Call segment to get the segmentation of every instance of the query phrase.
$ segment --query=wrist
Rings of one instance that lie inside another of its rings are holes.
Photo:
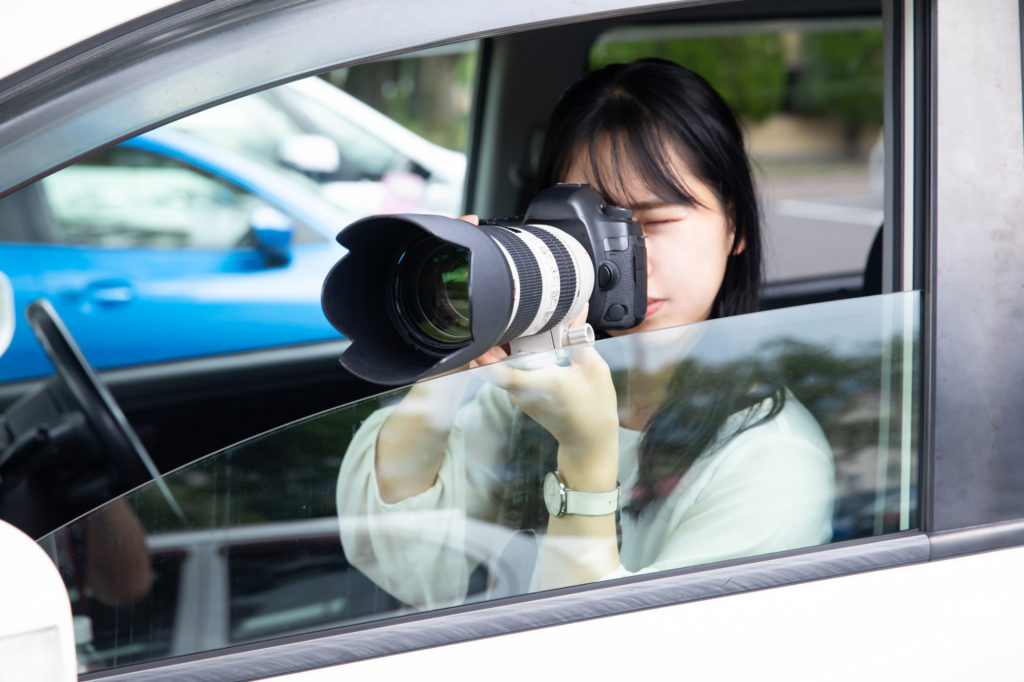
[[[558,468],[567,486],[576,490],[591,492],[603,492],[616,487],[618,479],[618,450],[616,441],[611,448],[607,443],[592,449],[560,446],[558,453]]]

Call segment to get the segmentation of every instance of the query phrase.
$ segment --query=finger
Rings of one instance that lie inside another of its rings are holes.
[[[478,365],[477,376],[491,384],[501,389],[508,390],[514,383],[514,374],[515,370],[501,363],[495,362]]]
[[[610,373],[610,369],[605,360],[597,350],[591,345],[569,347],[570,359],[572,364],[590,371],[596,369],[600,369]]]
[[[460,217],[459,219],[472,224],[479,227],[479,216],[475,214],[468,214]]]
[[[476,367],[483,366],[497,362],[499,362],[507,357],[508,354],[502,347],[498,346],[490,349],[477,358],[470,362],[470,367]]]
[[[587,318],[589,310],[589,303],[585,303],[583,308],[580,314],[571,322],[569,326],[575,326],[580,325],[586,323]]]

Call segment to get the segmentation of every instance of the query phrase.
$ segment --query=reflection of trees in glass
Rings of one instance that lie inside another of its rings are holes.
[[[899,483],[902,463],[898,454],[901,436],[902,378],[905,372],[916,378],[919,356],[916,337],[907,342],[912,344],[911,367],[903,367],[903,339],[898,334],[891,339],[888,377],[883,376],[882,346],[870,344],[857,353],[840,355],[825,347],[813,345],[797,339],[782,339],[772,342],[766,350],[773,354],[776,367],[792,391],[816,417],[827,436],[835,457],[837,483],[836,540],[878,533],[875,523],[876,512],[883,521],[882,532],[898,530]],[[915,480],[919,410],[916,381],[911,394],[913,408],[910,415],[911,481]],[[883,467],[884,493],[878,497],[878,468]],[[911,525],[916,511],[916,500],[911,500]],[[886,461],[880,461],[883,447],[890,451]],[[888,382],[887,392],[883,388],[883,380]]]
[[[329,412],[206,458],[167,477],[167,483],[185,511],[189,528],[219,527],[333,516],[335,512],[335,485],[341,458],[356,430],[367,416],[394,398],[394,393]],[[707,386],[738,380],[758,382],[759,377],[779,378],[818,419],[835,453],[841,494],[873,490],[880,429],[882,365],[881,348],[877,343],[853,353],[839,353],[830,348],[793,338],[775,338],[761,347],[753,356],[726,363],[702,363],[692,356],[682,360],[696,384]],[[150,531],[179,529],[180,525],[152,485],[135,494],[134,506]],[[891,370],[892,388],[898,389],[903,370],[900,353],[893,354]],[[892,395],[893,434],[898,434],[898,390]]]
[[[310,519],[335,516],[335,487],[341,459],[352,436],[367,416],[385,404],[382,398],[373,398],[316,416],[209,456],[166,476],[166,483],[185,512],[188,529],[225,527],[275,521]],[[157,490],[151,484],[132,496],[132,503],[149,532],[181,530],[182,526],[170,511]]]

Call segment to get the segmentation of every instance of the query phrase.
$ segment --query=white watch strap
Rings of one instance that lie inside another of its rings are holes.
[[[587,492],[565,488],[566,499],[565,510],[566,515],[577,515],[598,516],[613,513],[619,508],[620,494],[620,486],[617,485],[615,489],[603,492]]]

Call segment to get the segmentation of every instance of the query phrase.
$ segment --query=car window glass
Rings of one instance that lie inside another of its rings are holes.
[[[290,177],[302,175],[316,183],[325,198],[355,215],[421,210],[452,215],[462,212],[469,116],[475,82],[478,41],[467,42],[331,71],[233,100],[174,122],[170,126],[269,164]]]
[[[141,149],[121,146],[105,150],[41,180],[43,190],[53,216],[57,240],[63,243],[118,248],[184,248],[221,249],[247,246],[254,211],[269,205],[265,200],[231,183],[172,158]]]
[[[436,483],[423,493],[393,504],[381,501],[373,455],[378,428],[410,389],[397,390],[305,419],[205,458],[163,477],[185,516],[180,519],[153,483],[95,511],[53,535],[57,563],[69,586],[76,616],[116,626],[95,626],[96,669],[388,617],[431,608],[546,589],[537,571],[549,539],[539,490],[552,452],[544,436],[525,422],[482,367],[425,382],[436,398],[425,403],[412,443],[440,429],[449,445]],[[721,416],[713,438],[680,469],[676,450],[654,462],[663,469],[644,479],[641,433],[620,429],[622,508],[616,517],[622,566],[604,577],[610,579],[917,528],[920,294],[909,292],[776,310],[599,341],[594,346],[611,369],[619,399],[668,410],[669,442],[687,443],[686,431],[727,393],[747,407]],[[175,585],[105,604],[89,595],[110,594],[139,567],[166,555],[183,558]],[[117,528],[104,513],[136,516],[144,531],[148,555],[134,542],[109,542],[86,560],[87,537]],[[665,396],[646,392],[644,379],[662,371],[674,378]],[[174,611],[170,652],[166,647],[166,613]],[[634,513],[642,489],[649,493],[647,510]],[[571,547],[577,538],[552,538]]]
[[[765,214],[766,254],[766,282],[778,283],[811,278],[851,276],[856,281],[864,269],[869,250],[883,220],[883,53],[881,20],[874,17],[790,22],[624,26],[605,33],[591,50],[590,67],[649,56],[671,59],[703,75],[722,95],[739,116],[747,129],[749,150],[759,181]]]

